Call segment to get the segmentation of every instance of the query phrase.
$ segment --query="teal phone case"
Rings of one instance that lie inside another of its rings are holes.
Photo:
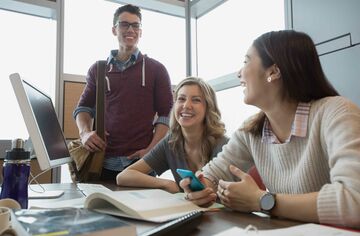
[[[181,178],[190,178],[191,182],[189,186],[189,188],[193,191],[199,191],[204,189],[204,186],[200,181],[195,175],[192,171],[183,169],[176,169],[177,173],[179,174]]]

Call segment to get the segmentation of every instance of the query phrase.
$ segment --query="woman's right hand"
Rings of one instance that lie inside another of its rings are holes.
[[[204,207],[207,207],[211,205],[216,201],[217,197],[216,193],[214,191],[211,187],[207,187],[205,183],[202,180],[201,182],[206,186],[204,190],[193,192],[191,191],[189,187],[190,183],[190,178],[186,178],[182,180],[179,182],[180,186],[184,191],[186,197],[185,198],[190,201],[197,205]]]

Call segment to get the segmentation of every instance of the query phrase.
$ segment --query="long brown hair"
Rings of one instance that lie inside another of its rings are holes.
[[[267,68],[275,64],[277,65],[281,72],[282,90],[282,95],[283,99],[287,99],[298,102],[308,102],[329,96],[335,96],[339,95],[327,79],[323,71],[316,48],[312,40],[307,34],[291,30],[283,30],[281,31],[274,31],[263,34],[253,41],[253,45],[257,51],[261,60],[263,67]],[[245,124],[243,130],[253,133],[256,135],[261,135],[265,116],[264,112],[261,111]]]
[[[201,149],[202,157],[201,157],[203,164],[207,163],[211,156],[213,150],[218,143],[220,139],[224,138],[225,130],[225,126],[221,119],[221,114],[217,102],[216,95],[214,91],[211,86],[202,79],[197,77],[188,77],[181,81],[176,87],[174,91],[174,95],[175,103],[178,96],[178,93],[181,88],[186,85],[197,85],[200,89],[205,99],[206,103],[206,108],[204,122],[204,128],[202,136],[202,140]],[[174,105],[171,112],[170,117],[170,132],[171,134],[169,142],[170,146],[174,152],[179,152],[183,149],[184,139],[180,125],[175,118],[175,105]]]

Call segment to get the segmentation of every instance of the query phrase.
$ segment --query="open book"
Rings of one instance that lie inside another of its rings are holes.
[[[86,197],[64,200],[60,201],[51,199],[47,201],[36,202],[30,203],[30,208],[52,209],[69,207],[74,208],[88,208],[100,212],[117,216],[159,223],[165,222],[186,215],[191,212],[200,211],[210,211],[224,207],[220,204],[215,204],[208,208],[202,208],[184,199],[184,194],[182,193],[172,194],[160,189],[132,190],[124,191],[112,191],[104,187],[99,190],[98,187],[93,191],[87,191]]]
[[[119,216],[153,222],[164,222],[186,215],[191,212],[196,211],[205,211],[207,210],[196,205],[191,202],[179,197],[178,195],[172,194],[160,189],[149,189],[145,190],[116,191],[112,192],[97,192],[89,194],[86,198],[84,204],[84,208],[92,209],[98,212]]]
[[[194,211],[205,211],[206,209],[200,207],[187,200],[180,198],[176,195],[172,194],[160,189],[148,189],[144,190],[136,190],[92,193],[88,196],[87,196],[84,204],[84,208],[92,209],[96,211],[112,215],[121,216],[129,218],[155,222],[163,222],[174,219]]]

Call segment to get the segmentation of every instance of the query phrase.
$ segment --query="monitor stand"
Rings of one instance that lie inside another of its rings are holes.
[[[63,195],[64,193],[64,191],[60,190],[45,190],[38,186],[36,186],[32,185],[30,189],[30,187],[28,187],[28,198],[31,199],[46,199],[57,198]]]

